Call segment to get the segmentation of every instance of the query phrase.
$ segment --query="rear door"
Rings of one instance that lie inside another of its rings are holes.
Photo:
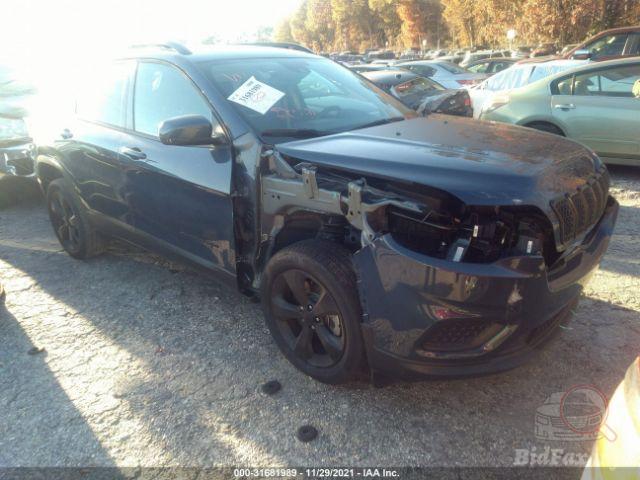
[[[640,159],[640,99],[633,95],[633,86],[640,78],[640,63],[596,68],[571,77],[571,91],[567,91],[567,79],[559,83],[552,98],[552,106],[553,114],[563,126],[569,137],[576,139],[595,150],[599,155],[613,159],[620,158]]]
[[[162,144],[158,137],[158,128],[163,121],[175,117],[190,114],[203,115],[212,121],[215,132],[223,132],[221,123],[217,119],[211,106],[195,83],[179,68],[171,64],[153,61],[140,61],[137,68],[133,96],[133,128],[123,136],[123,148],[132,159],[129,180],[126,185],[128,204],[136,230],[160,246],[209,268],[235,273],[234,243],[231,192],[232,156],[231,146],[172,146]]]
[[[60,133],[60,139],[57,143],[58,149],[64,156],[64,164],[84,201],[94,213],[123,222],[128,222],[126,200],[122,195],[121,187],[124,181],[122,167],[123,157],[119,152],[122,141],[122,136],[128,120],[127,104],[131,89],[131,76],[136,63],[131,61],[123,61],[107,65],[91,73],[83,83],[76,104],[76,118],[65,125]]]

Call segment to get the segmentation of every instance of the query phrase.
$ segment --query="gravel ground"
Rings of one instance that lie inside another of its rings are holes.
[[[291,465],[496,466],[513,464],[516,449],[564,448],[568,452],[589,452],[592,442],[541,442],[534,435],[534,412],[552,393],[565,391],[577,384],[592,384],[609,396],[638,352],[640,328],[640,169],[612,169],[615,195],[622,205],[616,233],[604,262],[588,288],[571,324],[528,365],[504,374],[474,379],[397,384],[380,389],[364,384],[335,387],[321,385],[299,373],[284,360],[268,334],[258,305],[200,275],[147,254],[116,247],[104,256],[87,262],[75,261],[62,252],[52,233],[42,204],[16,206],[0,211],[0,276],[8,294],[0,316],[0,466],[150,466]],[[303,424],[313,424],[320,432],[316,441],[301,443],[294,433]],[[272,397],[261,393],[260,386],[272,378],[281,381],[283,389]]]

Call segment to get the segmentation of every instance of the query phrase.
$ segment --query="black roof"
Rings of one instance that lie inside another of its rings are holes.
[[[251,43],[245,43],[239,45],[258,46],[280,48],[300,51],[302,52],[309,53],[313,54],[314,52],[307,48],[301,45],[295,43],[283,42],[255,42]]]
[[[420,76],[407,70],[396,69],[398,70],[385,70],[366,72],[360,74],[375,83],[383,84],[387,85],[394,86],[413,79]]]
[[[271,47],[267,46],[245,45],[211,46],[204,46],[189,53],[181,53],[177,49],[169,48],[163,45],[157,44],[156,45],[140,46],[130,49],[124,57],[131,58],[153,58],[169,60],[180,60],[198,63],[203,61],[233,59],[264,58],[311,57],[316,56],[297,49]]]

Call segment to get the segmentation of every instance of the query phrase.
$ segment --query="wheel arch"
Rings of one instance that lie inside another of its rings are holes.
[[[49,184],[54,180],[65,177],[64,169],[54,156],[47,154],[39,154],[36,163],[36,172],[38,183],[40,184],[42,191],[46,194]]]
[[[558,129],[563,135],[563,136],[567,137],[567,132],[565,128],[561,125],[554,119],[550,119],[546,117],[532,117],[528,118],[518,121],[517,125],[525,127],[532,128],[531,125],[538,124],[546,124]]]

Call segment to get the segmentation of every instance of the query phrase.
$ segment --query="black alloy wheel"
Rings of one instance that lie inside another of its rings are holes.
[[[324,368],[334,366],[343,355],[345,347],[344,326],[336,302],[330,292],[313,276],[301,270],[287,270],[276,277],[273,282],[271,308],[279,329],[289,348],[299,357],[313,366]]]
[[[341,245],[324,240],[313,239],[296,243],[277,252],[270,260],[263,274],[261,288],[261,297],[267,325],[276,343],[286,358],[299,370],[321,382],[332,384],[346,383],[361,378],[366,372],[366,358],[361,326],[362,313],[357,286],[357,281],[350,252]]]
[[[49,197],[49,209],[51,222],[57,237],[62,246],[69,252],[75,252],[80,251],[82,245],[79,214],[71,203],[66,200],[61,190],[56,189]]]

